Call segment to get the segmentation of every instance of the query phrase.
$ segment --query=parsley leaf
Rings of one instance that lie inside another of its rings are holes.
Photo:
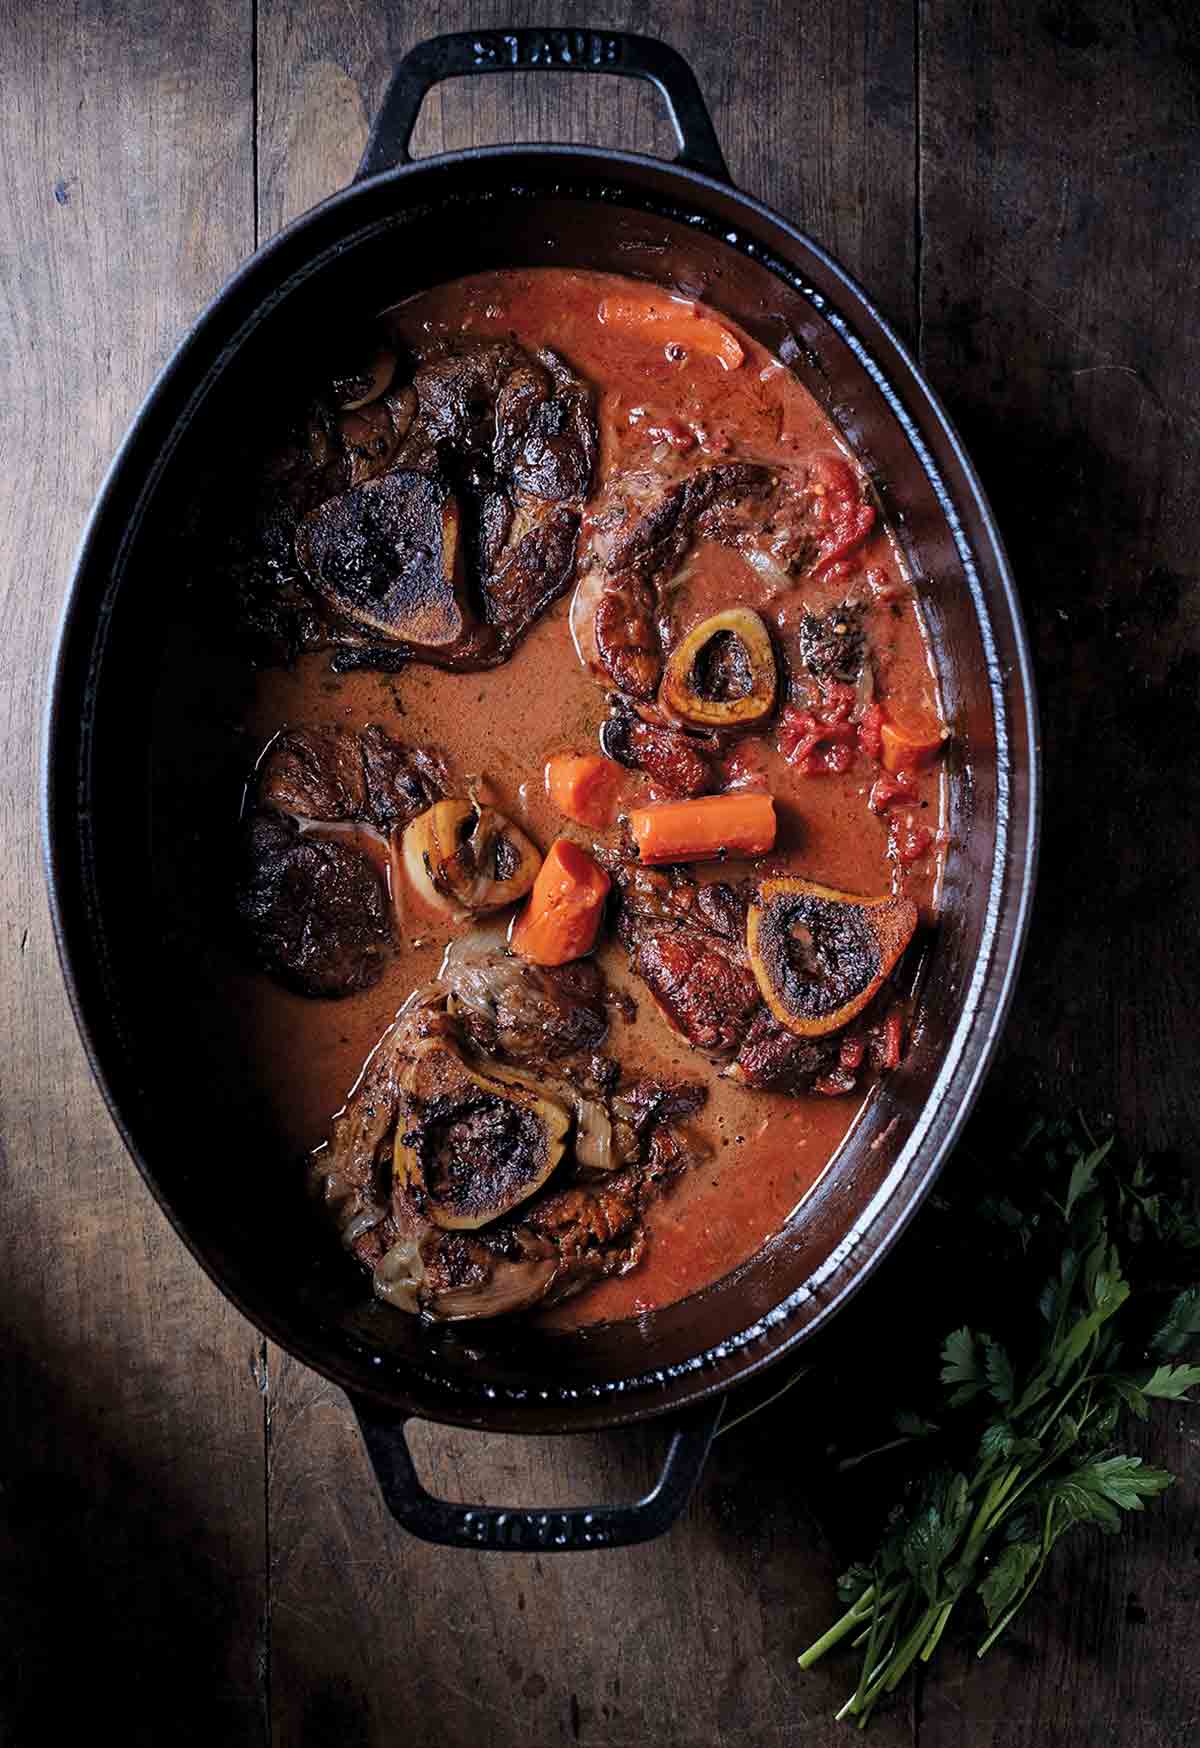
[[[1011,1544],[1000,1554],[979,1586],[979,1593],[984,1603],[989,1626],[993,1626],[1019,1596],[1032,1572],[1042,1557],[1042,1544],[1033,1540],[1021,1540]]]
[[[914,1402],[887,1396],[891,1374],[870,1401],[892,1436],[868,1435],[867,1453],[838,1463],[839,1473],[882,1460],[907,1463],[908,1481],[871,1555],[850,1568],[838,1587],[847,1611],[799,1659],[807,1668],[845,1639],[863,1649],[859,1681],[839,1714],[863,1724],[918,1660],[929,1661],[956,1610],[973,1596],[981,1603],[988,1630],[977,1648],[982,1656],[1025,1605],[1060,1537],[1085,1525],[1109,1534],[1172,1484],[1172,1475],[1112,1446],[1124,1415],[1145,1419],[1154,1400],[1195,1402],[1200,1366],[1180,1358],[1200,1336],[1200,1222],[1193,1211],[1194,1185],[1168,1162],[1124,1164],[1112,1138],[1097,1145],[1082,1122],[1037,1120],[1012,1151],[993,1150],[958,1202],[943,1188],[923,1218],[934,1232],[940,1220],[947,1234],[935,1262],[958,1326],[940,1338],[940,1367],[924,1361]]]
[[[1158,1367],[1140,1388],[1146,1397],[1178,1400],[1183,1397],[1188,1390],[1200,1384],[1200,1365],[1164,1365]]]

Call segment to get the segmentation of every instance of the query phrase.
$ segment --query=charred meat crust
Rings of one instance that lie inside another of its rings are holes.
[[[413,659],[463,670],[497,665],[573,579],[580,506],[590,491],[598,444],[593,391],[547,348],[533,357],[511,342],[459,342],[417,367],[409,388],[416,407],[384,477],[311,508],[296,541],[296,554],[316,593],[335,617],[329,640],[339,649],[338,667],[394,667]]]
[[[350,845],[303,834],[296,821],[276,812],[264,812],[250,818],[243,837],[240,874],[235,897],[236,912],[257,962],[291,988],[309,997],[341,997],[370,987],[380,979],[394,942],[390,909],[380,881],[368,859]]]
[[[409,822],[442,794],[447,774],[436,754],[403,746],[374,724],[360,733],[337,725],[285,730],[271,742],[256,772],[255,805],[242,827],[235,909],[252,956],[260,966],[303,995],[338,998],[372,986],[381,976],[395,944],[392,910],[377,863],[351,839],[301,827],[365,825],[382,834]]]
[[[415,1181],[406,1190],[415,1208],[423,1212],[431,1205],[439,1210],[434,1216],[438,1224],[475,1226],[523,1201],[555,1166],[562,1147],[557,1134],[551,1131],[539,1103],[520,1088],[521,1097],[507,1097],[502,1084],[471,1071],[453,1045],[436,1043],[420,1057],[407,1080],[400,1143],[412,1153]],[[562,1127],[566,1116],[549,1110]]]
[[[852,684],[857,682],[865,664],[867,651],[863,606],[845,602],[823,614],[807,612],[801,618],[796,635],[796,649],[799,665],[806,673],[819,681],[836,681]]]
[[[353,622],[367,635],[411,644],[415,649],[444,650],[459,644],[467,628],[468,610],[464,601],[461,515],[458,501],[445,478],[401,469],[327,500],[304,518],[296,538],[296,556],[315,593],[334,614]]]
[[[807,894],[799,894],[762,906],[757,937],[757,948],[786,1009],[803,1019],[819,1019],[842,1008],[878,976],[881,963],[881,946],[861,908]]]
[[[600,740],[605,755],[630,769],[644,772],[664,792],[673,797],[691,797],[705,793],[713,786],[713,774],[708,755],[715,750],[715,743],[706,742],[675,727],[645,722],[619,694],[609,699],[610,716],[601,729]]]

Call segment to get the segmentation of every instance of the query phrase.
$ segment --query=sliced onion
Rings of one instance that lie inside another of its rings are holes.
[[[855,701],[850,715],[854,721],[861,721],[866,711],[874,701],[875,693],[875,677],[872,663],[868,656],[863,662],[855,687]]]
[[[420,896],[433,907],[459,917],[501,909],[527,895],[541,866],[541,856],[531,840],[499,811],[474,798],[444,800],[436,803],[406,827],[403,840],[403,860],[406,876]]]
[[[748,564],[754,568],[772,587],[773,591],[792,588],[794,580],[785,569],[767,552],[757,545],[747,545],[744,549],[744,556]]]
[[[376,1296],[405,1311],[414,1314],[420,1311],[419,1291],[425,1279],[425,1267],[420,1254],[419,1240],[411,1235],[402,1238],[385,1253],[373,1270],[373,1286]]]

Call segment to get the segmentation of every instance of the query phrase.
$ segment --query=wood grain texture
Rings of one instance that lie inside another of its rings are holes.
[[[1200,21],[1192,5],[1049,4],[1012,0],[957,6],[922,0],[922,329],[924,361],[978,463],[1010,549],[1035,647],[1046,756],[1044,852],[1035,923],[998,1081],[1016,1097],[1075,1101],[1102,1120],[1111,1115],[1134,1146],[1192,1148],[1200,1124],[1195,993],[1200,978],[1200,767],[1193,754],[1200,728],[1200,568],[1196,558],[1200,361],[1193,267],[1200,224]],[[943,1657],[942,1680],[928,1689],[922,1748],[996,1743],[1011,1748],[1108,1741],[1166,1748],[1195,1739],[1200,1703],[1196,1610],[1200,1587],[1200,1433],[1177,1411],[1160,1415],[1141,1447],[1186,1479],[1131,1536],[1068,1545],[1032,1615],[980,1671],[964,1652]]]
[[[0,471],[0,630],[9,680],[0,703],[0,883],[0,1166],[4,1173],[3,1525],[0,1529],[0,1738],[17,1748],[58,1739],[77,1711],[128,1741],[368,1748],[602,1744],[694,1748],[836,1743],[846,1665],[799,1677],[793,1656],[826,1624],[839,1558],[814,1510],[820,1409],[803,1391],[721,1440],[688,1519],[648,1549],[554,1559],[440,1553],[404,1537],[384,1513],[344,1397],[260,1338],[209,1287],[142,1188],[90,1083],[54,966],[34,837],[36,733],[53,624],[85,510],[131,411],[191,314],[259,240],[350,178],[395,55],[435,30],[545,22],[540,4],[239,0],[46,8],[0,1],[0,452],[22,462]],[[1015,559],[1038,653],[1048,752],[1047,840],[1038,919],[1000,1079],[1016,1099],[1065,1090],[1148,1146],[1188,1143],[1196,1132],[1198,780],[1197,412],[1200,362],[1191,257],[1200,225],[1200,49],[1190,0],[970,0],[728,0],[557,7],[555,22],[649,30],[677,44],[696,68],[735,178],[825,242],[913,340],[981,466]],[[937,1678],[872,1729],[880,1748],[1173,1748],[1196,1737],[1200,1706],[1194,1623],[1200,1592],[1199,1488],[1190,1478],[1117,1542],[1068,1545],[1017,1634],[980,1669],[962,1645],[944,1647]],[[453,82],[430,98],[414,141],[418,152],[517,138],[591,140],[668,153],[673,142],[654,93],[632,82],[553,75]],[[445,1495],[545,1504],[628,1495],[646,1486],[662,1448],[658,1432],[563,1441],[488,1440],[436,1428],[413,1431],[422,1472]],[[1144,1448],[1185,1476],[1198,1470],[1196,1424],[1177,1412],[1152,1423]]]
[[[0,1381],[0,1736],[11,1748],[108,1734],[126,1744],[262,1742],[265,1581],[263,1400],[251,1369],[261,1342],[195,1267],[138,1178],[96,1093],[66,1004],[51,937],[36,834],[36,768],[51,638],[84,516],[130,415],[187,321],[253,245],[249,7],[215,0],[181,18],[170,5],[148,4],[124,19],[108,7],[0,9],[0,455],[0,642],[5,658],[0,700],[0,1037],[0,1169],[3,1173]]]

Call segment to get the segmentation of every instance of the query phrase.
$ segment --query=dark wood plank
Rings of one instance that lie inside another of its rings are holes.
[[[925,360],[981,468],[1012,553],[1037,653],[1047,764],[1045,847],[1036,921],[1000,1078],[1019,1097],[1065,1098],[1118,1123],[1136,1146],[1190,1145],[1200,1116],[1196,990],[1200,969],[1200,768],[1194,755],[1200,707],[1200,579],[1195,550],[1200,332],[1195,319],[1194,254],[1200,223],[1200,39],[1194,7],[1095,0],[1085,6],[1002,0],[963,7],[922,0],[922,328]],[[1054,1564],[1042,1603],[981,1672],[967,1655],[943,1657],[943,1680],[928,1690],[923,1745],[1124,1742],[1159,1748],[1193,1738],[1200,1692],[1193,1581],[1200,1531],[1195,1428],[1176,1412],[1156,1419],[1141,1445],[1185,1480],[1120,1541],[1080,1543]]]
[[[1,640],[5,680],[0,692],[0,805],[5,849],[0,865],[0,1164],[3,1170],[0,1395],[4,1477],[0,1542],[0,1737],[14,1748],[101,1734],[128,1744],[252,1744],[264,1739],[264,1403],[252,1370],[261,1342],[206,1281],[145,1191],[95,1091],[66,1005],[51,938],[36,839],[36,768],[49,648],[74,546],[90,501],[129,416],[188,319],[253,245],[249,7],[238,0],[216,0],[181,11],[169,5],[5,8],[0,29],[4,100],[0,113],[0,450]]]
[[[271,1400],[272,1702],[274,1740],[281,1744],[390,1744],[401,1738],[423,1748],[587,1742],[705,1748],[715,1744],[833,1744],[842,1732],[831,1720],[840,1673],[798,1678],[793,1656],[823,1626],[836,1568],[807,1507],[790,1445],[765,1459],[761,1437],[750,1427],[721,1442],[690,1518],[663,1542],[637,1551],[544,1559],[439,1553],[404,1537],[384,1514],[343,1397],[296,1363],[273,1354]],[[735,0],[714,31],[708,7],[677,3],[626,7],[620,23],[667,37],[686,51],[710,100],[734,176],[812,229],[863,276],[901,327],[915,328],[912,10],[908,6],[806,6],[802,36],[792,6]],[[259,13],[260,209],[265,234],[351,176],[394,55],[421,36],[442,29],[545,22],[542,6],[441,4],[385,17],[374,6],[264,2]],[[653,94],[627,81],[554,75],[456,82],[428,102],[414,147],[419,153],[518,137],[610,141],[658,152],[674,149]],[[645,1487],[663,1443],[658,1432],[556,1442],[468,1437],[437,1428],[415,1433],[431,1486],[447,1495],[544,1504],[630,1496]],[[903,1709],[876,1731],[882,1748],[911,1740]],[[593,7],[559,7],[558,22],[597,24]]]

